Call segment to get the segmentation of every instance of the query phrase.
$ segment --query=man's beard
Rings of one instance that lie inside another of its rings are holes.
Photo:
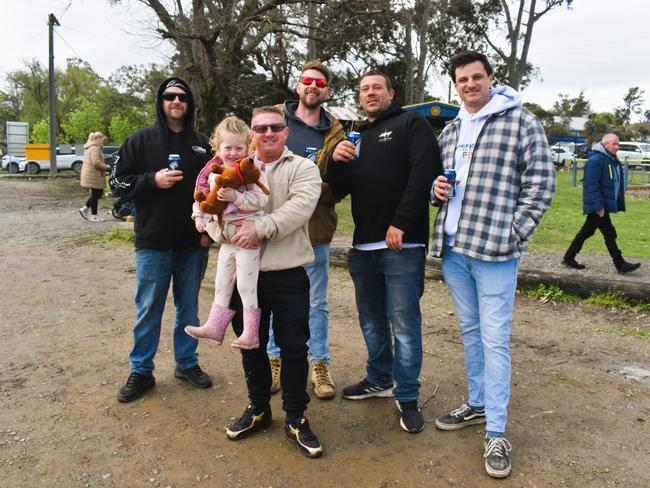
[[[322,104],[324,100],[322,96],[318,96],[316,97],[318,98],[314,99],[309,98],[307,93],[303,93],[300,97],[300,102],[305,106],[309,108],[314,108],[318,107]]]

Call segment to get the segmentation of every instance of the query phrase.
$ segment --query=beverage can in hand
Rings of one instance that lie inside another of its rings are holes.
[[[351,131],[353,132],[349,132],[347,136],[347,140],[351,142],[355,147],[356,158],[357,157],[359,156],[360,148],[360,144],[361,134],[358,132]]]
[[[448,191],[448,198],[450,198],[454,197],[456,193],[455,189],[456,181],[456,173],[454,169],[448,169],[443,171],[442,176],[443,176],[447,179],[447,183],[451,185],[451,187]]]
[[[168,170],[171,171],[180,170],[180,155],[178,154],[169,154],[168,159]]]
[[[307,147],[305,151],[305,157],[316,163],[318,149],[315,147]]]

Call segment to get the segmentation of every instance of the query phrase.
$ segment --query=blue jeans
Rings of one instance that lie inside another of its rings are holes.
[[[397,400],[402,401],[418,400],[420,383],[418,379],[422,363],[421,315],[419,301],[423,293],[424,281],[425,247],[416,247],[395,251],[385,249],[370,251],[360,251],[352,248],[348,254],[348,268],[355,286],[356,301],[361,329],[368,351],[367,368],[367,379],[372,383],[385,387],[391,387],[395,383],[394,393]],[[393,352],[393,334],[395,339]]]
[[[330,244],[321,244],[313,247],[315,258],[313,262],[304,266],[310,282],[310,305],[309,320],[310,338],[308,342],[310,361],[316,361],[321,360],[327,363],[330,362],[328,335],[329,313],[327,296],[329,267]],[[280,356],[280,349],[275,343],[272,327],[266,352],[270,356]]]
[[[442,272],[450,291],[460,325],[464,348],[464,354],[468,380],[468,404],[473,407],[485,407],[488,432],[501,434],[505,433],[510,392],[511,364],[510,335],[519,260],[515,259],[503,262],[489,262],[469,257],[452,251],[446,246],[442,261]]]
[[[176,309],[176,316],[173,335],[175,360],[180,367],[187,368],[195,366],[198,362],[196,350],[198,342],[183,331],[186,325],[199,325],[198,310],[198,294],[207,264],[208,256],[208,247],[196,247],[175,251],[162,251],[147,249],[136,250],[136,278],[137,290],[135,299],[136,309],[136,321],[133,334],[134,345],[130,355],[131,371],[148,374],[153,373],[154,365],[153,359],[156,353],[160,339],[161,321],[170,284],[173,280],[173,296]]]

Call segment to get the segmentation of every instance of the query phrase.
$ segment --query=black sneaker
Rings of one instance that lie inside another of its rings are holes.
[[[198,388],[207,388],[212,386],[212,381],[209,375],[204,372],[198,365],[185,369],[177,365],[175,369],[175,377],[181,379],[189,381],[192,385]]]
[[[617,265],[617,270],[619,274],[626,274],[636,270],[637,269],[641,266],[641,263],[631,263],[624,261],[621,264]]]
[[[343,397],[347,399],[358,400],[374,397],[393,397],[393,386],[387,387],[383,387],[370,382],[366,379],[363,379],[362,381],[356,384],[348,386],[343,389]]]
[[[511,444],[504,437],[496,437],[490,438],[486,436],[484,443],[485,452],[484,453],[486,472],[491,476],[497,478],[505,478],[511,473],[511,463],[509,453],[511,452],[512,448]]]
[[[257,408],[252,405],[248,405],[241,417],[226,429],[226,435],[231,440],[239,440],[249,435],[270,425],[272,420],[272,416],[270,406],[263,408]]]
[[[301,452],[307,457],[314,458],[321,456],[323,452],[323,450],[319,440],[315,434],[311,430],[307,420],[304,416],[292,422],[285,422],[285,433],[289,440],[296,445]]]
[[[155,380],[154,376],[140,373],[132,372],[128,378],[126,384],[119,390],[117,397],[120,402],[130,402],[140,397],[149,389],[155,385]]]
[[[583,264],[578,263],[575,259],[576,258],[569,258],[565,257],[562,262],[562,264],[568,267],[581,270],[586,268],[587,267]]]
[[[400,425],[403,430],[410,433],[416,433],[421,432],[424,428],[424,420],[419,407],[416,401],[401,402],[396,400],[396,404],[401,414]]]
[[[449,415],[443,416],[435,420],[436,427],[442,430],[457,430],[471,425],[485,423],[486,419],[484,410],[476,410],[467,404],[463,404],[457,409],[451,411]]]

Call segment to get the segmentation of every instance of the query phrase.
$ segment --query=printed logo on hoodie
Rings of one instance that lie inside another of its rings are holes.
[[[392,131],[390,131],[386,130],[378,136],[378,140],[380,143],[385,142],[392,140]]]
[[[205,148],[200,146],[192,146],[192,148],[195,152],[199,153],[204,154],[207,152]]]

